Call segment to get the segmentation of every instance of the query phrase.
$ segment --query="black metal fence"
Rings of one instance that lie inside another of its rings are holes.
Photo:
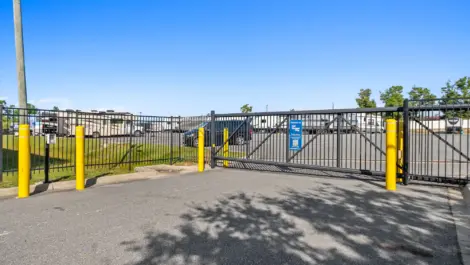
[[[22,119],[31,125],[31,166],[33,179],[41,180],[45,178],[51,180],[72,177],[75,165],[75,126],[80,125],[85,126],[85,163],[88,175],[97,175],[112,171],[128,171],[139,165],[197,162],[197,145],[204,144],[207,148],[205,159],[215,166],[222,166],[224,161],[228,161],[228,167],[274,170],[312,170],[316,172],[340,172],[383,176],[385,172],[385,119],[395,119],[404,129],[404,149],[399,154],[399,168],[403,169],[405,184],[410,179],[465,183],[469,181],[468,173],[470,160],[470,99],[434,99],[415,101],[404,100],[403,107],[250,113],[215,114],[189,117],[166,117],[137,115],[121,112],[92,112],[1,108],[0,170],[5,180],[15,183],[17,169],[18,125]],[[223,152],[224,128],[228,128],[230,148],[228,153]],[[200,143],[196,130],[202,126],[205,131],[205,142]],[[56,135],[55,143],[47,144],[46,135]],[[296,137],[291,136],[294,128]]]
[[[470,145],[470,99],[460,99],[437,99],[409,101],[405,101],[405,105],[409,105],[408,132],[409,140],[407,146],[408,150],[408,167],[407,171],[411,179],[430,180],[441,182],[467,183],[469,181]]]
[[[358,109],[252,113],[246,114],[214,114],[215,128],[211,128],[220,139],[222,125],[227,121],[238,120],[246,124],[244,127],[230,129],[230,143],[236,143],[237,136],[248,137],[246,143],[230,146],[231,153],[224,155],[222,147],[213,148],[213,165],[222,166],[223,161],[229,161],[229,167],[262,169],[273,171],[316,170],[316,172],[332,172],[353,173],[382,176],[385,174],[385,152],[386,148],[385,127],[385,119],[396,119],[398,128],[403,127],[403,138],[397,134],[397,144],[403,139],[403,150],[398,151],[398,167],[405,183],[412,179],[453,183],[465,183],[469,182],[470,144],[470,99],[435,99],[415,101],[405,100],[403,107]],[[292,123],[298,124],[297,128],[301,127],[300,137],[293,140],[289,138]],[[243,130],[254,132],[249,135]]]
[[[245,168],[262,165],[269,170],[283,170],[289,167],[316,170],[321,170],[374,175],[384,175],[385,169],[385,119],[390,118],[398,118],[402,116],[399,108],[379,108],[375,109],[354,109],[332,110],[277,112],[256,113],[244,114],[214,114],[216,138],[221,138],[221,131],[225,125],[229,130],[229,140],[231,152],[228,156],[230,161],[229,166]],[[291,123],[297,123],[301,135],[295,139],[289,140],[289,132]],[[214,149],[214,157],[218,165],[221,165],[224,158],[222,146]],[[243,124],[239,128],[233,121]]]
[[[136,166],[158,164],[197,163],[197,149],[184,142],[185,135],[189,133],[210,117],[205,116],[183,117],[167,117],[138,115],[122,112],[91,112],[10,108],[0,107],[1,124],[0,137],[0,173],[4,181],[16,184],[18,141],[18,127],[21,120],[30,124],[31,167],[33,180],[46,180],[53,181],[74,176],[75,160],[75,128],[79,125],[84,126],[85,140],[85,160],[86,172],[88,176],[97,176],[103,174],[131,170]],[[56,136],[55,141],[47,143],[48,135]]]

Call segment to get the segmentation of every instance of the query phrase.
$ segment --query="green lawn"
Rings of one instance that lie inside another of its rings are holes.
[[[186,163],[195,163],[197,160],[197,149],[192,147],[182,147],[174,146],[172,151],[169,145],[146,143],[139,143],[130,145],[129,143],[119,143],[112,139],[102,138],[104,139],[85,139],[85,170],[86,178],[91,178],[104,175],[118,174],[127,173],[133,170],[136,166],[162,164],[168,164],[170,160],[170,154],[173,154],[173,161],[175,164]],[[74,168],[75,164],[75,138],[57,138],[56,144],[50,144],[50,180],[55,181],[70,180],[75,178]],[[40,136],[32,136],[30,141],[31,151],[31,160],[32,176],[31,183],[35,183],[44,180],[44,172],[43,170],[45,158],[45,144],[44,137]],[[17,157],[18,145],[18,137],[6,134],[3,138],[3,159],[4,171],[16,171],[18,163]],[[0,183],[0,187],[11,187],[17,185],[17,172],[4,172],[3,177],[3,182]],[[235,157],[239,157],[245,155],[239,152],[230,152],[228,156]],[[209,153],[207,150],[205,160],[209,161]]]

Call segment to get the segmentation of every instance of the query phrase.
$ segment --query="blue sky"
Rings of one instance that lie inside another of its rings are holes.
[[[274,110],[331,108],[333,101],[336,108],[356,107],[355,98],[360,88],[371,88],[378,100],[379,92],[393,85],[403,85],[407,91],[414,85],[429,87],[436,94],[448,79],[453,80],[470,74],[470,21],[468,17],[469,1],[380,0],[362,1],[307,0],[303,1],[247,0],[228,1],[214,0],[139,0],[22,0],[28,99],[39,107],[48,108],[57,105],[62,108],[127,110],[136,113],[159,115],[203,115],[213,109],[217,112],[238,112],[241,105],[248,103],[254,106],[254,111]],[[10,103],[17,103],[12,1],[0,1],[0,96]]]

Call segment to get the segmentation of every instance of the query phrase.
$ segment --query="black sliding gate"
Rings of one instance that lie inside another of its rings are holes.
[[[402,171],[405,185],[411,180],[432,181],[452,183],[466,183],[468,179],[468,172],[470,160],[470,104],[443,104],[443,100],[425,101],[405,101],[403,107],[360,109],[351,109],[250,113],[216,114],[212,113],[211,139],[212,147],[212,166],[223,166],[223,161],[229,161],[224,165],[234,168],[243,168],[259,170],[299,172],[316,174],[333,172],[385,176],[385,150],[386,146],[385,123],[386,119],[396,119],[399,127],[403,126],[404,150],[398,153],[404,156],[397,165]],[[240,126],[229,129],[229,152],[224,155],[220,139],[225,123],[236,120]],[[296,131],[302,135],[289,142],[290,124],[296,124]]]
[[[221,166],[223,160],[228,160],[229,167],[235,167],[270,170],[307,170],[385,176],[385,118],[390,117],[395,117],[400,114],[397,108],[378,108],[376,109],[354,109],[280,112],[224,114],[213,114],[215,135],[221,135],[218,131],[217,124],[232,120],[238,120],[245,121],[250,129],[249,135],[239,129],[229,132],[229,142],[238,137],[246,137],[247,141],[242,145],[230,145],[230,151],[227,156],[223,156],[223,149],[220,145],[213,147],[213,162],[215,166]],[[289,143],[289,125],[294,122],[301,125],[301,137],[294,143]]]

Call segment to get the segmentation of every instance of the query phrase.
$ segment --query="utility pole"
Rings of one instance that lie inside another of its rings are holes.
[[[268,105],[266,105],[266,112],[268,112]]]
[[[27,102],[26,79],[25,72],[24,51],[23,36],[22,19],[21,4],[21,0],[13,0],[14,22],[15,45],[16,51],[16,58],[18,89],[18,98],[19,108],[24,109],[19,111],[19,124],[28,124],[26,117],[27,113]]]

